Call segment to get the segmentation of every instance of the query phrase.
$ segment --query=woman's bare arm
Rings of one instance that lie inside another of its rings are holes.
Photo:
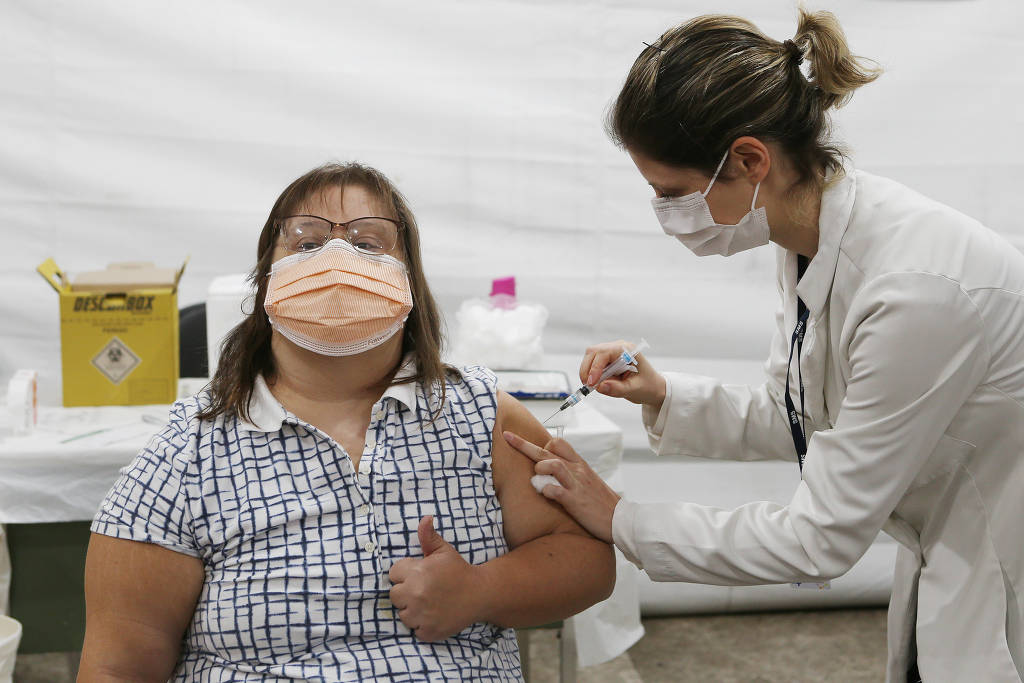
[[[203,565],[199,559],[152,544],[119,539],[93,533],[90,541],[86,564],[85,584],[86,604],[86,630],[78,679],[79,683],[136,682],[166,682],[172,674],[178,659],[183,636],[192,618],[204,579]]]
[[[556,621],[577,613],[610,595],[616,578],[612,546],[591,536],[558,506],[537,493],[530,482],[534,469],[532,461],[508,445],[502,434],[507,429],[544,445],[551,438],[543,427],[518,401],[499,391],[498,414],[493,438],[492,465],[496,493],[502,508],[505,537],[512,551],[480,565],[470,565],[434,530],[431,518],[423,518],[418,531],[423,557],[411,557],[397,561],[389,573],[392,583],[391,598],[403,622],[415,631],[417,638],[430,641],[443,639],[476,622],[485,621],[507,627],[528,627]]]
[[[558,620],[577,613],[610,595],[615,581],[614,553],[610,545],[594,538],[571,518],[561,507],[539,494],[530,482],[534,472],[534,463],[510,446],[502,435],[503,431],[511,431],[542,445],[552,438],[546,429],[515,399],[503,392],[498,393],[498,418],[493,439],[492,462],[496,490],[503,512],[505,536],[513,551],[483,565],[494,589],[488,604],[487,620],[503,626],[531,626]]]

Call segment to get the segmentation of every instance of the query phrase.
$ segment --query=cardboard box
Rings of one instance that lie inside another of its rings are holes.
[[[70,281],[51,258],[36,268],[58,293],[60,302],[63,402],[65,406],[121,405],[171,403],[176,400],[179,371],[179,347],[177,287],[184,268],[157,268],[151,263],[114,263],[102,271],[83,273]]]

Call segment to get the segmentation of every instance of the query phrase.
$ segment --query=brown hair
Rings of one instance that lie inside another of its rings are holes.
[[[755,25],[743,18],[721,15],[704,15],[665,32],[655,44],[646,46],[634,63],[608,117],[607,132],[618,145],[669,165],[704,170],[709,176],[733,141],[742,136],[753,136],[780,144],[799,174],[801,182],[820,178],[819,169],[839,170],[843,153],[830,140],[829,108],[845,105],[854,90],[878,77],[882,70],[851,54],[836,16],[826,11],[810,12],[800,7],[797,36],[781,43],[763,34]],[[805,56],[809,62],[807,78],[799,67]]]
[[[422,265],[417,224],[405,198],[387,177],[376,169],[357,163],[329,163],[309,171],[291,183],[275,201],[258,240],[256,264],[249,277],[256,289],[254,308],[224,339],[217,369],[209,387],[211,402],[198,416],[202,419],[211,419],[223,414],[233,414],[249,421],[248,409],[257,377],[262,374],[269,381],[273,380],[276,370],[271,349],[271,328],[264,305],[280,219],[297,212],[303,203],[330,188],[355,186],[362,187],[401,223],[400,233],[414,304],[404,328],[402,354],[412,354],[416,365],[416,375],[394,380],[396,384],[418,382],[429,392],[435,386],[441,395],[437,411],[444,402],[446,374],[456,370],[441,361],[443,338],[439,310],[427,285]]]

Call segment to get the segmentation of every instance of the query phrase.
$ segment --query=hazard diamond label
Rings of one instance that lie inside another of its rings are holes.
[[[139,357],[117,337],[113,337],[92,360],[92,364],[114,384],[118,384],[134,370],[141,362]]]

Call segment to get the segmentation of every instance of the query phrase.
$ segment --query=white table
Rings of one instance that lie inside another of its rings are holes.
[[[0,437],[0,523],[35,523],[91,520],[117,476],[119,469],[128,464],[155,431],[166,422],[168,406],[114,406],[83,408],[40,407],[38,428],[29,436],[16,437],[5,434]]]
[[[119,473],[166,421],[168,405],[71,408],[40,406],[38,427],[30,436],[15,437],[0,431],[0,524],[78,521],[91,519]],[[613,596],[573,618],[579,665],[584,666],[604,662],[624,652],[644,634],[640,624],[637,570],[617,552],[618,579]],[[567,417],[564,437],[614,487],[620,490],[618,470],[622,455],[622,431],[602,414],[584,404],[573,409]],[[549,401],[523,402],[540,420],[549,416],[559,403]]]

